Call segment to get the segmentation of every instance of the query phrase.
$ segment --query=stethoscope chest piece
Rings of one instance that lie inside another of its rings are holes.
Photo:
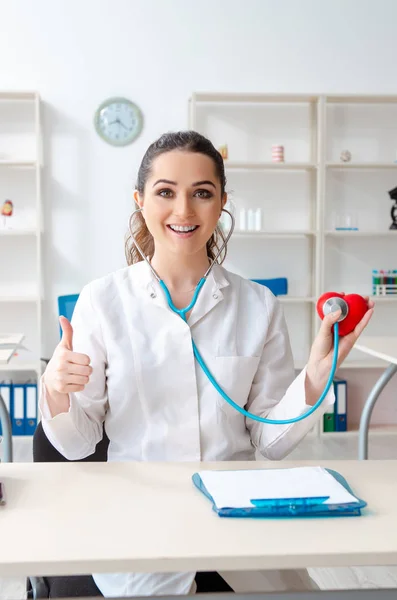
[[[336,311],[341,310],[341,314],[338,319],[338,323],[339,322],[345,319],[349,311],[347,302],[343,298],[337,297],[332,297],[327,299],[323,305],[323,315],[325,316]]]

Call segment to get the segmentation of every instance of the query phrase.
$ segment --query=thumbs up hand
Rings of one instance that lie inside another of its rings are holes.
[[[61,316],[59,319],[62,332],[62,336],[60,344],[63,347],[73,352],[73,329],[71,324],[66,317]]]
[[[92,370],[90,363],[90,358],[84,354],[73,352],[73,329],[71,323],[64,317],[60,317],[60,324],[62,331],[62,338],[55,350],[53,355],[47,366],[44,376],[45,385],[48,393],[52,399],[65,403],[68,399],[68,394],[72,392],[78,392],[83,390],[89,381]]]

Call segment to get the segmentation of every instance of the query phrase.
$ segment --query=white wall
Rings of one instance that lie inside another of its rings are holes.
[[[58,336],[55,299],[59,294],[76,292],[89,280],[124,265],[123,242],[127,218],[132,205],[132,191],[139,162],[148,144],[163,131],[187,127],[187,99],[193,91],[309,92],[396,93],[397,40],[395,34],[397,19],[397,1],[390,0],[208,0],[0,0],[0,89],[33,89],[39,91],[44,103],[44,131],[45,161],[44,180],[45,210],[46,298],[44,307],[46,316],[45,353],[51,353]],[[102,100],[111,95],[124,95],[138,103],[144,112],[145,128],[138,141],[124,149],[109,147],[96,136],[92,124],[94,111]]]

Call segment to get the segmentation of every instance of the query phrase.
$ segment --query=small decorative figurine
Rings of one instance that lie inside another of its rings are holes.
[[[345,150],[341,152],[340,158],[342,162],[350,162],[351,158],[351,153],[349,150]]]
[[[397,187],[396,187],[388,192],[390,197],[394,203],[394,204],[391,209],[391,214],[392,222],[389,228],[391,230],[397,230]]]
[[[11,200],[5,200],[5,201],[2,206],[1,210],[1,214],[3,218],[3,226],[6,227],[7,222],[7,218],[11,217],[13,213],[13,204]]]
[[[219,147],[219,151],[223,159],[228,159],[228,148],[227,144],[225,144]]]

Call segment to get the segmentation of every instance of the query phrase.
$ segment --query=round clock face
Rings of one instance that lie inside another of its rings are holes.
[[[98,134],[107,142],[116,146],[125,146],[135,140],[141,132],[143,120],[140,109],[133,103],[127,99],[123,98],[110,98],[101,104],[96,111],[94,119],[95,127]]]

